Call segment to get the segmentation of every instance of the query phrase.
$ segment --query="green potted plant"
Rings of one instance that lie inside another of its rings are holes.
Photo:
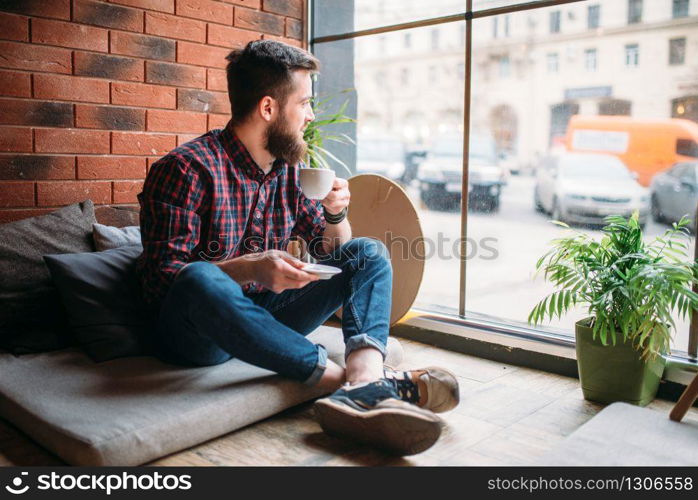
[[[604,236],[598,241],[577,230],[574,235],[552,240],[552,248],[536,262],[536,275],[542,270],[546,279],[557,289],[535,305],[528,318],[529,323],[536,325],[547,319],[559,318],[575,305],[587,305],[588,316],[575,323],[576,349],[580,380],[585,399],[605,403],[623,401],[644,406],[654,398],[664,369],[664,354],[668,353],[675,324],[672,314],[676,310],[681,318],[686,318],[698,305],[698,295],[691,290],[697,282],[697,263],[687,259],[690,220],[684,217],[662,236],[647,245],[644,240],[636,211],[631,217],[611,216],[605,218]],[[568,229],[568,224],[552,221]]]
[[[329,158],[346,170],[351,177],[351,172],[346,164],[325,148],[325,142],[329,141],[346,144],[354,142],[347,134],[335,134],[326,130],[327,126],[337,124],[355,122],[355,120],[344,114],[348,105],[348,101],[344,102],[335,113],[327,113],[327,105],[331,98],[329,97],[317,102],[313,101],[313,109],[316,119],[308,124],[304,132],[304,140],[307,145],[307,157],[306,166],[300,169],[300,176],[301,188],[306,196],[313,199],[323,199],[331,189],[336,172],[330,168]]]

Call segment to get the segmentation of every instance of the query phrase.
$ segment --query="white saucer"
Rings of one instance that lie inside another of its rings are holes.
[[[308,263],[301,269],[309,273],[316,275],[321,279],[329,279],[343,271],[340,268],[319,264]]]

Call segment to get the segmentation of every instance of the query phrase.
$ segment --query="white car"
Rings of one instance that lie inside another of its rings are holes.
[[[603,224],[603,218],[610,215],[630,216],[635,210],[639,210],[639,222],[644,227],[650,211],[650,197],[649,190],[638,183],[636,174],[631,173],[618,157],[606,154],[566,152],[546,157],[537,170],[534,192],[534,203],[537,210],[551,214],[553,219],[571,223],[590,224]]]

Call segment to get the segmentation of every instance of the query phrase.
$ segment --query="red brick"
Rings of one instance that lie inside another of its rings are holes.
[[[69,103],[8,98],[0,98],[0,123],[6,124],[51,127],[71,127],[73,124],[73,105]]]
[[[45,209],[24,209],[10,210],[6,209],[0,211],[0,223],[5,223],[12,222],[28,218],[47,214],[55,210],[51,208]]]
[[[91,0],[74,0],[73,13],[73,21],[81,23],[138,32],[143,32],[143,12],[139,10],[104,3]]]
[[[176,106],[176,89],[160,85],[153,85],[134,83],[129,83],[113,82],[111,85],[111,103],[115,104],[133,106],[174,109]]]
[[[234,25],[237,27],[276,35],[283,36],[285,32],[285,27],[284,18],[276,15],[249,9],[236,8],[235,11]]]
[[[219,128],[225,128],[228,122],[231,118],[231,114],[208,114],[208,122],[207,126],[208,130]]]
[[[261,0],[221,0],[224,2],[236,5],[240,5],[246,7],[255,9],[259,9],[261,6]]]
[[[185,134],[181,135],[177,135],[177,146],[179,146],[199,137],[202,134]]]
[[[245,30],[229,27],[213,24],[209,24],[207,42],[208,44],[217,45],[225,47],[237,48],[241,48],[251,41],[261,39],[261,34]]]
[[[115,181],[113,184],[113,203],[138,203],[137,194],[141,192],[143,187],[143,181]]]
[[[29,25],[27,17],[8,14],[0,12],[0,38],[9,40],[24,41],[28,41],[28,29]]]
[[[1,4],[3,10],[33,16],[46,17],[70,20],[70,0],[13,0],[15,1],[4,2]]]
[[[201,21],[183,18],[160,13],[145,12],[145,33],[152,34],[172,38],[205,43],[206,35],[206,23]]]
[[[79,179],[125,179],[144,178],[146,171],[146,162],[144,158],[134,157],[100,156],[86,156],[77,158],[77,171]]]
[[[146,82],[160,84],[185,87],[201,88],[205,88],[206,69],[202,67],[196,67],[170,63],[146,61]]]
[[[148,172],[149,171],[152,164],[161,158],[161,156],[156,156],[152,157],[147,157],[146,160],[147,161],[146,172]]]
[[[175,61],[176,52],[176,41],[157,37],[117,31],[112,31],[110,39],[110,52],[116,54],[128,55],[150,59]]]
[[[108,154],[110,149],[109,140],[109,132],[105,131],[98,131],[74,129],[35,129],[36,152],[65,153],[79,153]]]
[[[75,179],[75,156],[67,156],[31,155],[24,154],[22,155],[0,155],[0,179],[18,180]]]
[[[0,207],[22,207],[35,206],[34,189],[34,182],[20,182],[4,182],[0,183]]]
[[[289,45],[301,48],[303,48],[300,40],[298,40],[282,37],[272,35],[264,34],[263,37],[265,39],[274,40],[285,43]]]
[[[207,89],[217,91],[227,91],[227,78],[225,70],[211,69],[207,69]]]
[[[31,97],[31,78],[29,73],[24,73],[12,71],[0,70],[0,95],[20,97]]]
[[[140,59],[130,58],[118,56],[89,53],[76,51],[74,58],[74,75],[88,76],[113,80],[144,81],[144,61]]]
[[[181,63],[219,68],[225,68],[228,62],[225,58],[230,53],[230,49],[215,47],[187,42],[181,41],[177,43],[177,62]]]
[[[95,51],[108,52],[108,31],[104,29],[87,26],[74,23],[37,18],[32,20],[32,42],[41,44],[84,49]]]
[[[176,14],[179,16],[189,17],[223,24],[232,25],[233,17],[233,8],[232,6],[209,0],[178,0],[176,6]]]
[[[109,0],[109,2],[132,7],[142,8],[148,10],[153,10],[173,14],[175,11],[175,0]]]
[[[0,152],[31,152],[33,143],[32,136],[32,131],[30,128],[20,127],[6,127],[2,126],[0,129]]]
[[[45,47],[23,43],[9,42],[0,42],[0,63],[5,68],[9,68],[71,74],[72,70],[71,52],[67,49],[49,47]]]
[[[45,182],[37,182],[37,197],[39,206],[56,206],[65,205],[85,200],[90,199],[96,204],[104,204],[111,203],[111,182],[105,181],[85,181],[55,182],[47,181]]]
[[[263,0],[262,10],[284,16],[294,17],[301,20],[303,16],[303,0]]]
[[[303,38],[303,24],[300,20],[288,18],[286,20],[286,37],[302,40]]]
[[[164,155],[176,147],[176,135],[120,132],[112,132],[112,154],[139,155]]]
[[[34,96],[39,98],[74,101],[94,102],[109,103],[109,82],[103,80],[91,79],[74,76],[62,76],[42,74],[34,74]]]
[[[230,114],[230,105],[227,93],[205,91],[196,89],[178,89],[178,101],[177,106],[179,110],[193,111],[224,114]]]
[[[145,122],[145,110],[129,108],[110,106],[76,105],[76,127],[83,128],[90,128],[110,130],[144,130]]]
[[[203,133],[207,131],[206,114],[202,113],[180,111],[158,110],[147,110],[147,131],[182,133]]]

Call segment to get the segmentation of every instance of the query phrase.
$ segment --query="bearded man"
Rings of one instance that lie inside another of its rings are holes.
[[[150,339],[160,360],[184,366],[210,366],[236,358],[333,394],[316,402],[321,425],[328,432],[367,441],[401,454],[414,453],[433,445],[440,433],[440,420],[431,411],[444,411],[457,405],[457,380],[445,370],[431,368],[399,373],[384,368],[391,304],[392,271],[386,247],[375,239],[353,237],[346,213],[350,198],[347,180],[335,177],[332,191],[322,200],[307,199],[300,190],[299,171],[305,154],[304,129],[313,120],[311,75],[318,71],[318,60],[308,52],[273,40],[258,40],[228,54],[227,78],[232,117],[224,129],[216,129],[180,146],[152,164],[139,197],[143,253],[136,264],[145,302],[151,306],[157,324]],[[345,368],[328,359],[325,349],[305,337],[328,319],[341,305],[343,309],[342,331],[345,343]],[[339,267],[343,272],[325,281],[302,269],[306,264],[284,251],[290,239],[303,238],[311,254],[321,263]]]

